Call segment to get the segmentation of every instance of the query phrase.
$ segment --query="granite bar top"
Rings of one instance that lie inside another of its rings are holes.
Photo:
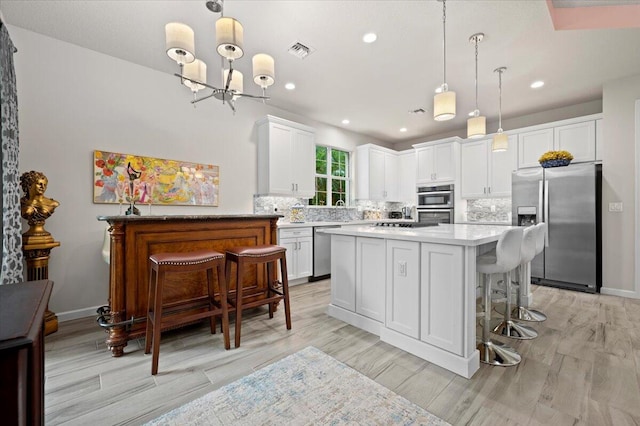
[[[131,215],[98,216],[97,215],[97,220],[102,221],[167,221],[204,220],[226,220],[230,219],[237,220],[264,219],[278,219],[283,217],[282,215],[272,214],[237,214],[231,215],[160,215],[156,216],[150,215],[145,216]]]

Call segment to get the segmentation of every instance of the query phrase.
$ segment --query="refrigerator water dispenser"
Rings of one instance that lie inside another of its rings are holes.
[[[527,226],[534,225],[537,223],[536,219],[537,215],[537,208],[533,206],[517,206],[517,226]]]

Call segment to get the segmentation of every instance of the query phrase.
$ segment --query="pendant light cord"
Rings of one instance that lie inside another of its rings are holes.
[[[447,86],[446,85],[446,0],[442,0],[443,4],[443,86]],[[446,91],[444,87],[443,88],[443,92]]]
[[[502,72],[504,71],[500,70],[498,71],[499,77],[499,127],[498,132],[502,132],[501,115],[501,92],[502,78],[501,80]]]
[[[476,36],[475,43],[475,110],[479,112],[478,105],[478,40]],[[477,116],[476,112],[473,114]]]

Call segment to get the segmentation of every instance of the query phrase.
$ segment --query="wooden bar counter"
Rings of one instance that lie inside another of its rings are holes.
[[[97,220],[109,222],[111,243],[110,254],[109,301],[110,308],[109,324],[129,323],[110,327],[106,343],[115,358],[121,356],[128,340],[144,337],[149,278],[148,257],[153,254],[167,252],[184,252],[205,249],[211,249],[224,253],[226,249],[236,246],[250,246],[262,244],[277,244],[277,221],[280,215],[184,215],[180,216],[99,216]],[[195,301],[206,298],[206,280],[203,272],[187,274],[171,274],[175,277],[168,277],[165,289],[165,301]],[[243,301],[250,302],[265,296],[266,280],[264,269],[254,267],[245,276],[243,283]],[[236,283],[233,274],[229,286],[233,298],[235,293]],[[187,285],[199,281],[199,286]],[[196,287],[197,291],[187,290]]]

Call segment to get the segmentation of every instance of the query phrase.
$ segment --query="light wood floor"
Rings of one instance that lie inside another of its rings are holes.
[[[470,381],[379,341],[377,337],[329,317],[325,313],[329,298],[329,284],[327,280],[291,288],[293,329],[286,331],[282,307],[271,321],[265,311],[258,311],[244,322],[241,348],[224,351],[220,333],[210,336],[207,326],[203,325],[163,334],[158,376],[150,375],[151,358],[143,353],[144,341],[130,341],[122,358],[112,358],[104,345],[105,334],[91,318],[62,323],[58,332],[46,337],[46,424],[91,425],[139,424],[259,369],[311,344],[452,424],[500,425],[640,425],[640,301],[566,291],[544,287],[534,287],[535,304],[550,317],[545,323],[534,325],[541,335],[533,341],[510,342],[524,357],[518,367],[504,368],[483,365]]]

